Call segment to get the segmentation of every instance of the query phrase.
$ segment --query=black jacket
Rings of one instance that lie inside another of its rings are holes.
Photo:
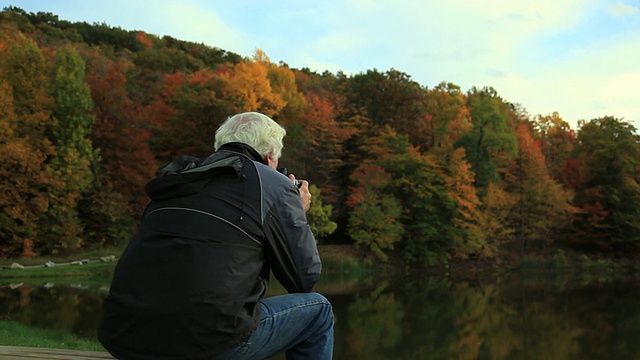
[[[160,171],[159,177],[147,184],[147,193],[152,200],[145,211],[139,230],[127,247],[116,266],[109,294],[105,302],[103,319],[98,332],[99,341],[116,357],[126,359],[196,359],[209,358],[241,343],[254,331],[261,317],[257,303],[267,289],[270,269],[288,292],[309,292],[318,280],[321,266],[314,237],[308,225],[298,189],[287,177],[262,163],[260,155],[246,144],[232,143],[223,146],[208,158],[184,157],[168,165]]]

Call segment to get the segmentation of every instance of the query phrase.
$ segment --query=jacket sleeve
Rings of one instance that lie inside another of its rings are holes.
[[[268,244],[265,249],[265,255],[268,263],[277,279],[289,293],[302,292],[310,292],[319,279],[322,267],[315,239],[307,221],[298,190],[295,186],[291,186],[281,199],[270,209],[266,219],[265,230]]]

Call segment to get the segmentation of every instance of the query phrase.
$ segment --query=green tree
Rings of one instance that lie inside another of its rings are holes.
[[[402,211],[400,203],[390,194],[384,192],[391,181],[390,175],[386,173],[382,167],[371,164],[363,164],[351,175],[357,185],[352,188],[347,204],[351,209],[348,225],[348,234],[354,241],[356,247],[368,247],[370,251],[380,259],[387,260],[388,256],[385,251],[394,250],[394,244],[400,240],[404,232],[400,219]]]
[[[427,115],[424,104],[426,91],[406,73],[392,69],[384,73],[374,70],[369,70],[365,73],[358,74],[349,79],[345,90],[347,103],[356,114],[370,119],[374,130],[390,126],[399,133],[407,135],[412,145],[420,145],[424,143]]]
[[[578,231],[590,233],[588,237],[581,236],[582,241],[589,241],[605,248],[613,248],[619,250],[637,250],[640,245],[640,157],[640,140],[635,127],[629,123],[614,117],[608,116],[592,120],[581,127],[578,133],[576,145],[572,154],[582,169],[581,181],[574,182],[576,191],[574,202],[581,210],[575,221]],[[600,211],[603,215],[598,223],[586,221],[593,210]]]
[[[109,182],[105,179],[103,175],[98,174],[93,183],[84,196],[80,200],[78,204],[79,217],[84,225],[83,233],[84,247],[89,248],[118,246],[126,243],[130,238],[135,230],[136,223],[133,217],[128,215],[128,211],[127,202],[123,195],[114,190]]]
[[[516,137],[509,126],[510,109],[497,94],[493,88],[485,88],[481,90],[474,88],[468,93],[468,105],[473,124],[472,129],[461,138],[456,145],[465,147],[467,157],[476,175],[476,187],[481,190],[487,187],[489,183],[499,180],[499,169],[504,167],[509,159],[516,155],[517,143]]]
[[[333,210],[331,205],[323,205],[320,195],[321,195],[321,190],[316,185],[312,184],[309,188],[313,200],[309,209],[306,215],[312,231],[317,239],[320,239],[325,236],[332,234],[337,229],[337,224],[329,219]]]
[[[452,220],[455,214],[456,202],[448,195],[444,171],[430,155],[421,155],[417,148],[411,145],[407,136],[397,133],[388,126],[377,139],[370,139],[369,144],[363,147],[363,151],[370,155],[369,163],[378,165],[392,178],[378,196],[388,196],[400,205],[402,211],[400,221],[403,231],[403,236],[399,247],[408,261],[431,265],[448,261],[455,231]]]
[[[77,204],[83,194],[93,182],[92,165],[99,158],[89,138],[94,119],[92,114],[93,104],[89,86],[84,82],[85,68],[83,61],[72,46],[68,45],[60,48],[55,59],[54,76],[50,89],[50,93],[55,102],[53,116],[56,121],[52,131],[52,139],[56,149],[56,155],[52,158],[49,169],[52,177],[56,179],[62,184],[61,188],[52,190],[49,194],[50,198],[48,211],[43,215],[40,224],[50,230],[42,237],[46,242],[48,251],[57,251],[67,249],[76,249],[82,245],[81,234],[84,228],[78,216]]]
[[[371,70],[348,78],[340,73],[335,82],[336,88],[342,95],[335,109],[336,121],[347,135],[343,143],[344,152],[340,160],[340,166],[336,174],[336,178],[346,180],[351,179],[350,175],[362,164],[373,159],[379,160],[378,155],[371,152],[372,148],[379,147],[379,141],[381,134],[387,132],[386,128],[390,128],[398,134],[402,134],[411,142],[421,143],[422,132],[418,129],[423,129],[427,116],[424,110],[423,102],[425,91],[407,74],[393,69],[383,73],[376,70]],[[337,213],[345,220],[345,207],[338,205]],[[354,184],[346,181],[340,185],[342,189],[347,189]],[[337,200],[344,204],[347,198],[339,195]]]
[[[434,265],[448,261],[453,243],[454,236],[457,231],[453,223],[453,218],[456,212],[456,202],[448,195],[445,177],[442,169],[429,155],[420,155],[416,148],[408,148],[406,153],[400,152],[382,161],[382,166],[393,176],[392,192],[402,205],[403,213],[401,221],[405,229],[405,235],[402,242],[403,254],[407,260],[427,265]]]
[[[562,171],[569,159],[576,140],[576,135],[568,123],[561,118],[556,111],[553,114],[545,116],[537,116],[534,122],[534,138],[540,141],[546,165],[554,179],[560,180]]]
[[[151,141],[152,148],[157,157],[165,162],[170,160],[180,154],[188,154],[196,156],[206,156],[213,152],[213,143],[215,136],[215,132],[219,126],[227,117],[240,109],[236,108],[233,101],[228,98],[227,93],[229,85],[227,79],[207,69],[191,74],[172,74],[164,77],[162,94],[150,108],[153,113],[153,120],[154,135]]]
[[[204,69],[205,67],[202,61],[195,59],[189,54],[176,48],[166,47],[152,47],[136,52],[134,62],[136,71],[129,73],[129,90],[130,96],[134,98],[139,102],[143,104],[151,103],[158,94],[163,77],[168,74],[181,73],[193,73]],[[140,34],[137,39],[141,39]]]

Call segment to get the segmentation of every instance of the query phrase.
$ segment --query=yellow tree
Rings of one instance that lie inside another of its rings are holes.
[[[53,99],[47,94],[46,87],[48,81],[46,74],[46,60],[40,49],[36,43],[18,33],[15,43],[9,48],[2,68],[13,93],[13,103],[16,119],[14,130],[19,137],[29,137],[34,147],[47,156],[51,156],[55,151],[47,135],[55,124],[51,116],[53,105]]]
[[[505,182],[510,193],[516,195],[518,199],[512,218],[512,223],[516,232],[520,236],[521,252],[525,252],[528,241],[536,241],[543,245],[553,242],[553,231],[559,229],[569,221],[570,201],[570,193],[564,190],[562,186],[553,179],[548,172],[539,142],[533,139],[526,125],[519,125],[515,133],[518,139],[518,154],[506,171]]]
[[[257,111],[273,117],[279,113],[287,103],[273,89],[268,77],[269,69],[269,62],[266,56],[262,56],[260,52],[256,52],[256,60],[247,59],[239,63],[233,68],[233,73],[224,75],[229,76],[229,98],[234,99],[238,102],[241,111]]]
[[[480,216],[478,222],[481,233],[486,237],[485,241],[490,248],[497,248],[510,240],[513,236],[514,230],[509,224],[510,215],[512,212],[517,201],[516,195],[510,194],[505,191],[502,186],[496,183],[491,183],[487,186],[485,194],[482,198],[482,202]]]
[[[445,182],[449,197],[455,201],[456,205],[456,213],[452,219],[452,224],[458,231],[452,232],[453,240],[452,248],[453,256],[465,259],[472,255],[479,256],[489,256],[494,254],[495,248],[486,242],[487,235],[482,232],[479,224],[481,203],[476,194],[476,190],[473,184],[475,175],[471,169],[471,165],[466,161],[464,148],[459,148],[452,152],[447,164],[445,166],[446,171]]]
[[[40,215],[45,212],[48,206],[48,192],[60,185],[50,177],[46,160],[56,154],[47,134],[52,130],[50,118],[52,103],[45,90],[46,79],[44,69],[45,59],[36,44],[20,35],[10,37],[0,32],[0,257],[22,253],[28,255],[32,255],[31,248],[40,246],[40,234],[46,233],[49,229],[41,228],[38,223]]]
[[[282,109],[279,115],[279,119],[284,126],[293,125],[298,118],[304,113],[308,106],[305,96],[299,89],[296,82],[295,74],[286,64],[282,63],[279,65],[269,62],[269,58],[259,48],[254,56],[255,61],[260,61],[267,64],[268,72],[268,77],[272,91],[280,97],[284,101],[285,105]]]
[[[466,96],[460,91],[460,87],[451,83],[446,83],[442,82],[433,89],[428,91],[425,97],[425,110],[428,115],[428,120],[425,124],[428,128],[425,132],[429,135],[424,139],[425,143],[421,144],[421,151],[424,152],[428,151],[438,153],[445,152],[449,153],[453,147],[453,144],[466,132],[472,127],[469,110],[466,104]]]
[[[576,139],[576,135],[568,123],[561,118],[557,112],[544,116],[538,116],[535,120],[533,125],[536,131],[534,135],[541,143],[541,150],[545,158],[546,163],[551,175],[556,179],[561,179],[561,173],[571,155],[571,151],[575,145]]]

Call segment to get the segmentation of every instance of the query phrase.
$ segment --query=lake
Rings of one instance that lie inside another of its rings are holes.
[[[455,281],[416,273],[400,277],[376,280],[357,276],[327,276],[317,287],[318,292],[325,294],[333,304],[336,321],[335,359],[636,359],[640,359],[640,281],[633,278],[606,280],[591,276],[570,279],[556,274],[529,276],[515,274],[470,281]],[[4,283],[0,288],[0,320],[17,322],[32,327],[65,329],[81,338],[94,339],[108,285],[102,283],[84,284],[28,283],[14,284]],[[271,289],[270,296],[283,292],[277,284]]]

